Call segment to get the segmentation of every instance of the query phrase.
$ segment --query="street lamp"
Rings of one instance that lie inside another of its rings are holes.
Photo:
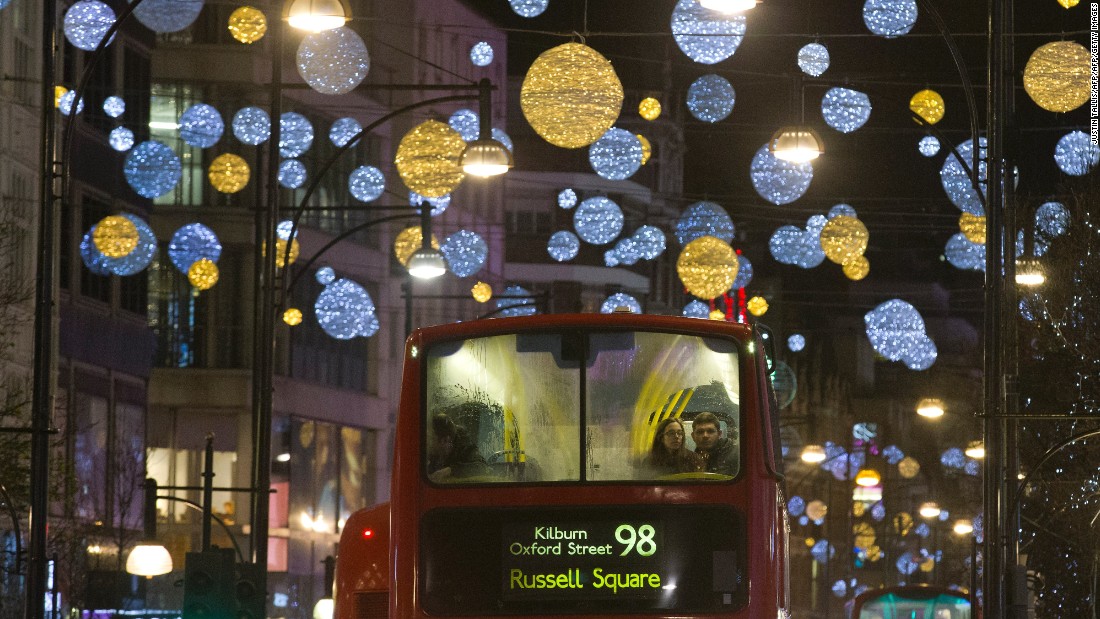
[[[334,29],[342,26],[351,19],[351,10],[344,0],[292,0],[287,10],[286,17],[289,25],[295,28],[312,32],[318,32]]]
[[[944,404],[942,400],[938,398],[923,398],[918,404],[915,411],[920,415],[927,418],[934,419],[944,416],[945,411]]]
[[[934,501],[926,501],[920,505],[918,511],[921,517],[929,519],[938,517],[942,511],[938,504]]]
[[[1035,258],[1025,257],[1017,259],[1015,271],[1015,281],[1018,285],[1032,287],[1042,285],[1045,281],[1045,276],[1041,267],[1039,260]]]
[[[805,462],[813,464],[824,462],[827,457],[826,450],[821,445],[815,444],[810,444],[805,446],[801,454],[801,459]]]
[[[773,134],[768,143],[768,149],[776,158],[798,164],[806,163],[815,159],[825,152],[822,140],[816,131],[807,125],[789,125],[781,128]]]
[[[149,578],[171,572],[174,566],[171,556],[166,548],[156,540],[156,506],[158,486],[154,479],[146,479],[144,490],[144,506],[143,517],[144,521],[143,540],[132,549],[127,559],[125,569],[129,573]]]
[[[700,0],[700,5],[704,8],[727,14],[731,14],[742,13],[753,8],[758,4],[758,0]]]

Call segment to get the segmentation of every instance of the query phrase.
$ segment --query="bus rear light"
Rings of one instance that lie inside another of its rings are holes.
[[[371,539],[373,535],[373,530],[371,529],[364,529],[362,534],[364,539]]]

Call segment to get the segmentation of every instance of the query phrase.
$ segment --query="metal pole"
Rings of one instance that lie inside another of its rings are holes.
[[[204,463],[202,501],[202,543],[201,548],[204,553],[211,548],[212,506],[213,480],[214,475],[213,468],[213,440],[214,436],[211,432],[206,438],[204,457]],[[153,501],[155,511],[155,493]]]
[[[410,335],[413,329],[413,320],[412,311],[413,307],[412,290],[412,275],[406,272],[405,280],[402,284],[402,289],[405,306],[405,334],[406,338]]]

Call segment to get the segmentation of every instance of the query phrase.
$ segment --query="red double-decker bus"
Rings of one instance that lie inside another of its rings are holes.
[[[420,329],[408,339],[395,439],[391,502],[353,514],[342,531],[336,571],[336,619],[500,616],[530,618],[573,615],[683,617],[786,617],[788,605],[786,516],[776,414],[764,338],[751,326],[717,321],[628,314],[584,314],[495,319]],[[646,456],[660,447],[672,450],[710,444],[710,458],[704,461],[691,453],[661,467]]]
[[[941,586],[918,584],[887,587],[865,591],[855,598],[851,614],[852,619],[980,619],[981,613],[972,608],[972,600],[968,593]]]

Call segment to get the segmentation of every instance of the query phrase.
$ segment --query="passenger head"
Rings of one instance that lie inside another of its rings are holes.
[[[438,413],[433,416],[431,421],[432,431],[432,440],[429,448],[431,455],[437,458],[446,458],[453,450],[457,433],[457,425],[444,413]]]
[[[669,452],[677,452],[683,447],[684,443],[685,431],[683,422],[677,418],[669,418],[660,422],[656,429],[654,439],[651,448],[651,453],[658,453],[662,450]]]
[[[692,420],[693,425],[692,436],[698,450],[707,451],[713,449],[721,438],[721,427],[719,419],[714,413],[708,412],[700,412]]]

